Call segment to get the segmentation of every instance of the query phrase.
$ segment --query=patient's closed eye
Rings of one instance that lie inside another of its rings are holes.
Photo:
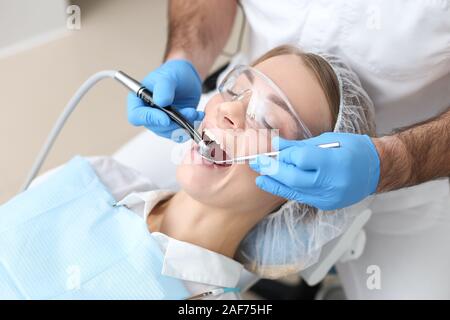
[[[238,97],[238,94],[231,90],[232,89],[228,89],[226,90],[227,94],[229,94],[232,98],[233,100]]]
[[[262,119],[263,125],[268,129],[276,129],[270,125],[266,120],[267,119]]]
[[[251,89],[245,89],[236,92],[231,89],[227,89],[226,93],[230,95],[232,101],[241,101],[245,98],[250,96],[251,94]]]

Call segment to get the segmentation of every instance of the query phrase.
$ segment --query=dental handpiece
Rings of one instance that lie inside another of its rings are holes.
[[[207,146],[205,142],[202,139],[200,134],[195,130],[194,126],[189,123],[180,113],[176,111],[174,107],[170,106],[165,107],[161,107],[154,103],[152,95],[152,92],[148,90],[145,86],[125,73],[121,71],[116,71],[114,78],[124,85],[128,89],[133,92],[141,99],[150,107],[158,109],[165,113],[169,118],[175,122],[189,134],[190,136],[199,146],[201,154],[206,156],[210,154],[209,149],[210,151],[211,146]]]

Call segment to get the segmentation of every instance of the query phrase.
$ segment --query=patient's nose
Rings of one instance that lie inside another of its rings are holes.
[[[226,129],[244,129],[245,127],[246,106],[240,101],[233,101],[231,102],[225,102],[221,103],[218,107],[218,123],[221,128]]]

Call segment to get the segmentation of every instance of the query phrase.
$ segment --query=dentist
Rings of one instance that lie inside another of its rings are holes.
[[[378,138],[349,134],[328,133],[303,141],[273,141],[281,150],[279,160],[280,169],[276,174],[259,176],[255,182],[260,188],[285,198],[292,199],[326,210],[342,208],[358,202],[372,194],[376,194],[372,207],[373,215],[366,228],[368,238],[365,251],[358,260],[337,265],[348,298],[439,298],[450,299],[450,250],[444,246],[450,242],[450,89],[450,0],[422,1],[380,1],[376,0],[324,1],[301,0],[291,1],[268,1],[246,0],[241,2],[250,28],[249,50],[231,63],[246,63],[273,47],[286,43],[295,44],[303,48],[316,48],[344,57],[359,76],[375,105]],[[174,105],[191,121],[202,120],[202,112],[195,110],[201,96],[201,82],[228,40],[239,4],[234,0],[171,0],[169,6],[169,35],[163,64],[142,81],[154,94],[155,103],[161,106]],[[132,124],[146,127],[161,136],[169,137],[176,126],[166,115],[157,110],[145,107],[141,100],[131,95],[128,99],[128,117]],[[368,268],[373,265],[380,267],[382,285],[374,291],[366,284]],[[315,145],[339,140],[342,148],[322,149]],[[277,160],[260,158],[251,168],[261,173],[260,163]]]

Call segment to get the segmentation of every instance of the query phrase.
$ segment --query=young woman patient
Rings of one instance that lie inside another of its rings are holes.
[[[286,200],[265,192],[258,188],[255,183],[258,174],[249,167],[248,163],[235,163],[231,165],[216,165],[202,158],[198,152],[196,145],[192,145],[177,169],[177,180],[182,189],[175,193],[165,190],[157,190],[138,173],[108,158],[91,158],[90,162],[98,176],[117,201],[145,219],[149,231],[161,247],[164,257],[162,274],[182,281],[190,294],[194,295],[216,288],[236,288],[244,268],[240,261],[239,248],[245,238],[262,221],[285,204]],[[341,110],[344,102],[342,84],[329,62],[321,56],[311,53],[305,53],[292,46],[281,46],[270,51],[254,62],[251,67],[239,67],[232,70],[219,87],[220,91],[209,100],[205,108],[205,116],[198,129],[205,139],[212,139],[225,150],[227,157],[247,155],[252,151],[267,152],[274,150],[270,144],[270,137],[277,134],[286,139],[297,140],[334,130],[339,115],[346,116]],[[361,89],[361,96],[354,95],[350,100],[362,110],[358,116],[360,133],[371,133],[370,115],[370,102]],[[222,293],[221,298],[235,298],[237,293]],[[248,88],[258,85],[261,92],[251,92]],[[269,134],[254,137],[255,129]]]

